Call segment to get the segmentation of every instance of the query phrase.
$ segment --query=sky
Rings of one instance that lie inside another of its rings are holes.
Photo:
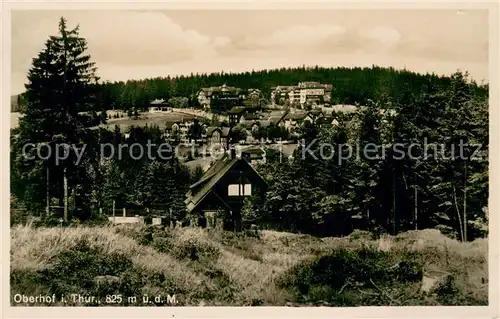
[[[98,74],[102,80],[118,81],[195,73],[236,72],[308,65],[316,65],[328,67],[344,66],[349,67],[374,65],[401,68],[423,73],[450,74],[458,70],[468,71],[473,79],[479,82],[488,80],[488,12],[484,10],[407,10],[271,10],[129,11],[12,11],[11,83],[12,95],[23,92],[27,74],[33,59],[43,47],[49,36],[57,34],[58,21],[62,15],[66,18],[69,27],[80,26],[80,35],[88,40],[88,51],[98,68]]]

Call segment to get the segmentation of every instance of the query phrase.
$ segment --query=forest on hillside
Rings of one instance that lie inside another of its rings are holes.
[[[407,93],[417,94],[424,91],[444,89],[450,85],[450,77],[431,74],[421,74],[405,70],[373,66],[369,68],[355,68],[339,67],[335,68],[313,67],[296,67],[238,73],[232,73],[192,74],[188,76],[165,77],[137,80],[130,80],[126,82],[106,82],[97,84],[95,104],[90,107],[98,111],[104,109],[140,110],[149,108],[149,103],[155,99],[163,99],[167,100],[173,97],[189,97],[188,106],[194,107],[198,105],[195,95],[201,88],[221,85],[225,84],[243,89],[255,88],[260,89],[265,97],[269,99],[271,88],[280,85],[295,85],[299,82],[306,81],[315,81],[333,85],[331,96],[333,104],[359,104],[364,105],[370,100],[377,100],[388,97],[397,102],[403,102]],[[488,95],[488,85],[478,84],[470,80],[470,88],[477,94],[484,97]],[[26,108],[24,94],[12,98],[12,111],[18,111]]]

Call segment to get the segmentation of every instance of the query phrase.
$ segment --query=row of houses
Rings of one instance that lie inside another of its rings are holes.
[[[199,140],[200,144],[204,144],[213,145],[218,144],[226,146],[231,128],[239,125],[249,130],[246,142],[250,143],[252,140],[252,132],[261,128],[272,125],[286,129],[291,133],[295,133],[300,126],[305,122],[334,125],[338,124],[337,120],[329,113],[324,112],[320,109],[316,109],[308,111],[291,109],[287,111],[283,110],[263,111],[254,112],[253,109],[246,109],[242,107],[234,107],[229,114],[229,123],[224,123],[219,126],[212,126],[199,122],[203,132]],[[195,124],[196,119],[189,117],[176,122],[167,122],[165,128],[165,139],[171,139],[174,137],[185,143],[189,143],[189,130],[190,126]]]
[[[273,87],[270,97],[273,105],[278,106],[283,106],[287,104],[291,105],[295,105],[303,107],[307,104],[320,104],[329,103],[331,99],[332,84],[323,84],[319,82],[308,81],[306,82],[300,82],[296,85],[288,86],[279,86]],[[228,100],[236,102],[244,100],[259,99],[262,97],[262,92],[258,89],[253,88],[245,90],[224,84],[221,86],[202,88],[197,94],[198,102],[205,108],[210,108],[211,102],[214,98],[224,100]]]
[[[295,109],[271,111],[260,111],[256,112],[246,111],[245,109],[237,108],[239,109],[234,108],[230,112],[230,123],[242,124],[243,125],[251,128],[252,130],[258,127],[273,125],[285,128],[291,132],[297,129],[303,122],[307,121],[313,123],[320,121],[325,124],[331,124],[335,125],[338,124],[337,120],[332,116],[332,112],[325,111],[321,109],[316,109],[308,111]]]
[[[276,108],[284,108],[288,106],[299,108],[305,108],[306,105],[320,105],[329,104],[331,100],[332,84],[323,84],[319,82],[309,81],[307,82],[299,82],[298,85],[273,87],[270,98],[272,106]],[[254,101],[262,101],[263,95],[260,90],[255,88],[243,89],[223,84],[224,85],[205,88],[201,88],[197,93],[196,97],[200,105],[205,109],[210,109],[212,102],[216,99],[226,101],[233,105],[240,105],[251,104],[255,105]],[[172,107],[167,100],[157,99],[150,103],[149,111],[153,113],[158,112],[167,112],[172,110]]]

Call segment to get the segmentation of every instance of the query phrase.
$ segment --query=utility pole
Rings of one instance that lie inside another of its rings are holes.
[[[49,174],[49,164],[47,160],[46,162],[46,216],[48,216],[50,212],[50,191]]]
[[[418,230],[418,201],[417,197],[418,195],[416,185],[414,185],[414,193],[415,201],[414,206],[415,204],[414,211],[414,222],[415,230]]]
[[[396,180],[395,175],[395,171],[393,167],[393,181],[392,185],[393,199],[393,235],[396,235],[396,202],[395,185]]]
[[[68,192],[67,173],[67,169],[65,166],[64,171],[64,179],[63,183],[64,191],[64,221],[67,222],[68,222]]]
[[[467,241],[467,208],[466,210],[467,204],[467,160],[465,161],[464,176],[464,188],[463,207],[463,211],[464,229],[464,241]]]
[[[464,184],[463,197],[463,240],[467,242],[467,170],[468,154],[469,156],[468,148],[465,148],[464,170],[464,177],[463,186]],[[468,144],[468,139],[465,135],[465,139]]]

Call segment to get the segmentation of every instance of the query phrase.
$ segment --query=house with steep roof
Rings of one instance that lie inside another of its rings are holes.
[[[212,146],[217,145],[226,147],[228,136],[229,138],[230,128],[228,127],[208,127],[206,130],[206,139],[207,144]]]
[[[296,112],[290,113],[292,112],[288,113],[287,113],[283,119],[280,124],[285,127],[285,128],[291,132],[299,127],[300,125],[307,116],[307,112]]]
[[[209,169],[204,174],[199,181],[190,186],[189,190],[186,194],[187,217],[192,224],[203,227],[216,228],[220,228],[237,231],[241,230],[241,212],[245,199],[252,195],[263,196],[267,190],[267,183],[263,178],[250,164],[244,157],[236,155],[236,149],[231,149],[228,153],[224,154],[219,160],[215,161]]]
[[[229,122],[230,126],[234,126],[240,122],[240,120],[242,117],[246,112],[246,108],[243,106],[235,106],[228,112],[229,118]]]
[[[261,97],[262,95],[262,94],[261,90],[255,88],[251,88],[247,90],[247,94],[246,98],[249,99],[257,99]]]
[[[253,166],[259,164],[267,163],[266,162],[266,153],[265,149],[261,146],[258,146],[252,145],[241,149],[241,156],[245,159]]]

